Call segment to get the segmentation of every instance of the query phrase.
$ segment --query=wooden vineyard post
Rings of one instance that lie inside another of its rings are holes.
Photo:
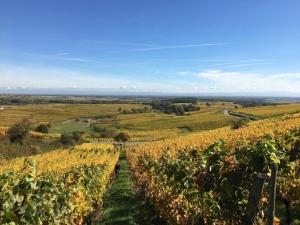
[[[250,191],[248,202],[246,208],[245,214],[243,216],[242,221],[244,225],[253,225],[257,217],[259,209],[258,207],[260,199],[262,193],[265,180],[267,176],[266,174],[258,173],[255,178],[253,184],[253,185]]]
[[[275,210],[276,196],[276,180],[278,168],[278,165],[276,164],[272,164],[271,167],[271,178],[270,183],[269,198],[269,202],[267,218],[267,225],[273,225],[274,223]]]

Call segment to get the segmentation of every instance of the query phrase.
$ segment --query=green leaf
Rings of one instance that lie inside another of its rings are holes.
[[[276,164],[280,164],[280,161],[274,152],[273,152],[270,154],[270,158],[272,162]]]

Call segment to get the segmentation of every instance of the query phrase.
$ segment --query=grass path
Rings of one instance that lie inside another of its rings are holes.
[[[139,194],[134,191],[132,179],[130,170],[126,159],[123,152],[121,154],[119,162],[121,169],[119,176],[112,184],[107,193],[104,199],[104,207],[101,221],[97,225],[158,225],[163,224],[156,219],[153,209],[149,203]]]

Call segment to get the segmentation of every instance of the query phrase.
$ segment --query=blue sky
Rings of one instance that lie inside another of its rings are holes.
[[[289,92],[300,95],[300,0],[253,0],[249,1],[233,0],[192,0],[188,1],[176,0],[113,0],[105,1],[99,0],[79,1],[63,0],[28,0],[24,1],[8,0],[0,0],[0,88],[89,88],[110,91],[145,92],[208,93],[252,93]]]

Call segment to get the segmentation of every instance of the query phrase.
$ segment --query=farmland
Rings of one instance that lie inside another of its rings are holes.
[[[167,220],[169,224],[198,224],[199,220],[206,224],[236,224],[243,223],[241,211],[245,210],[251,184],[255,172],[269,172],[271,163],[278,163],[280,170],[278,189],[280,190],[277,207],[285,201],[289,201],[289,207],[292,207],[293,220],[298,221],[300,185],[299,174],[300,165],[299,151],[300,147],[299,137],[300,119],[298,115],[281,119],[271,119],[263,121],[252,122],[246,127],[234,131],[227,128],[222,128],[209,131],[205,131],[163,141],[141,145],[127,150],[127,156],[138,184],[143,186],[147,197],[152,200],[159,215]],[[290,210],[288,213],[278,214],[279,220],[291,214]],[[296,158],[290,156],[294,151],[298,152]]]
[[[279,116],[285,114],[299,113],[300,111],[300,109],[299,104],[288,104],[286,105],[282,104],[284,105],[268,106],[252,107],[248,108],[244,108],[236,110],[238,112],[240,112],[250,114],[256,116],[260,118],[264,118],[273,117]]]
[[[99,208],[102,204],[102,198],[110,179],[110,176],[118,159],[118,152],[114,152],[110,146],[102,145],[90,145],[87,144],[78,146],[68,152],[67,150],[62,151],[60,150],[54,151],[49,154],[38,155],[32,158],[18,158],[11,162],[0,162],[8,166],[3,169],[14,169],[15,173],[2,173],[0,176],[0,182],[1,192],[0,197],[1,203],[0,208],[1,212],[0,219],[1,224],[9,223],[20,224],[40,224],[44,223],[57,224],[75,224],[82,223],[86,216],[91,216],[95,209],[96,204]]]
[[[37,163],[37,174],[49,172],[56,173],[64,173],[68,171],[75,166],[98,164],[100,164],[113,158],[115,161],[119,154],[113,151],[113,145],[105,144],[94,144],[86,143],[84,144],[78,145],[73,148],[67,149],[57,149],[47,153],[35,155],[32,159]],[[17,171],[21,169],[23,165],[25,158],[23,157],[17,157],[12,160],[0,161],[3,166],[1,168],[0,173],[8,170],[13,171]]]
[[[117,132],[122,131],[130,133],[133,139],[142,141],[145,140],[155,140],[198,131],[218,128],[230,125],[231,122],[237,118],[223,114],[224,109],[229,109],[233,111],[246,113],[257,116],[260,118],[264,118],[280,116],[284,114],[295,113],[300,111],[300,104],[292,104],[273,106],[266,106],[247,108],[243,108],[239,105],[228,102],[207,102],[201,101],[197,104],[200,108],[200,111],[190,112],[182,116],[177,116],[173,114],[165,114],[153,110],[149,112],[124,114],[119,110],[141,109],[146,106],[144,103],[112,104],[58,104],[12,105],[6,106],[4,111],[0,111],[0,123],[1,127],[8,127],[15,123],[20,121],[25,118],[29,119],[35,123],[52,123],[50,133],[60,133],[76,131],[82,131],[90,134],[94,132],[90,125],[92,121],[100,126],[111,129]]]
[[[125,1],[74,1],[56,0],[0,1],[0,225],[300,225],[300,0],[288,1],[208,1],[137,0]]]
[[[142,105],[132,104],[77,104],[36,104],[34,105],[22,105],[14,106],[10,105],[6,106],[4,110],[0,112],[0,120],[1,126],[9,126],[25,118],[31,119],[35,122],[45,122],[62,123],[68,120],[79,118],[84,118],[95,117],[101,115],[109,115],[116,114],[119,108],[127,109],[136,108],[142,107]]]
[[[246,107],[236,102],[217,100],[198,100],[193,103],[198,109],[178,114],[177,107],[191,102],[177,102],[179,99],[161,100],[160,104],[167,108],[171,101],[176,110],[171,112],[153,108],[151,102],[134,100],[118,102],[118,97],[111,102],[91,104],[89,99],[83,97],[68,99],[73,103],[13,104],[4,105],[0,113],[0,186],[1,190],[0,199],[4,204],[0,206],[0,222],[20,224],[24,221],[28,224],[50,223],[57,224],[117,224],[121,221],[128,223],[156,225],[156,224],[185,225],[208,224],[242,224],[246,211],[250,188],[257,173],[269,174],[272,164],[278,164],[278,197],[276,203],[276,220],[298,222],[300,185],[299,176],[299,152],[300,104],[277,104]],[[259,206],[262,213],[267,211],[269,178],[267,178]],[[110,144],[119,134],[125,134],[125,139],[116,145]],[[121,167],[121,175],[114,174],[114,169],[119,159]],[[227,112],[256,117],[256,121],[251,121],[245,118]],[[264,216],[259,216],[258,221],[266,220]],[[244,122],[234,127],[234,123],[240,121]],[[24,211],[21,206],[29,204]],[[58,96],[54,101],[62,101]],[[50,211],[53,206],[57,211]],[[42,130],[37,129],[41,124]]]
[[[25,118],[29,119],[35,123],[49,122],[53,124],[49,132],[54,133],[72,132],[76,130],[91,133],[93,132],[89,125],[92,120],[104,127],[129,132],[136,140],[164,138],[187,132],[221,127],[230,124],[232,118],[223,114],[223,108],[233,107],[232,103],[223,103],[219,102],[208,106],[204,103],[199,103],[200,111],[192,112],[187,115],[179,116],[152,111],[154,112],[127,114],[121,114],[118,109],[126,110],[144,108],[145,104],[84,104],[76,105],[58,104],[7,106],[4,110],[0,112],[0,123],[2,127],[7,127]],[[159,135],[157,129],[160,130]],[[102,119],[98,117],[104,117]]]

